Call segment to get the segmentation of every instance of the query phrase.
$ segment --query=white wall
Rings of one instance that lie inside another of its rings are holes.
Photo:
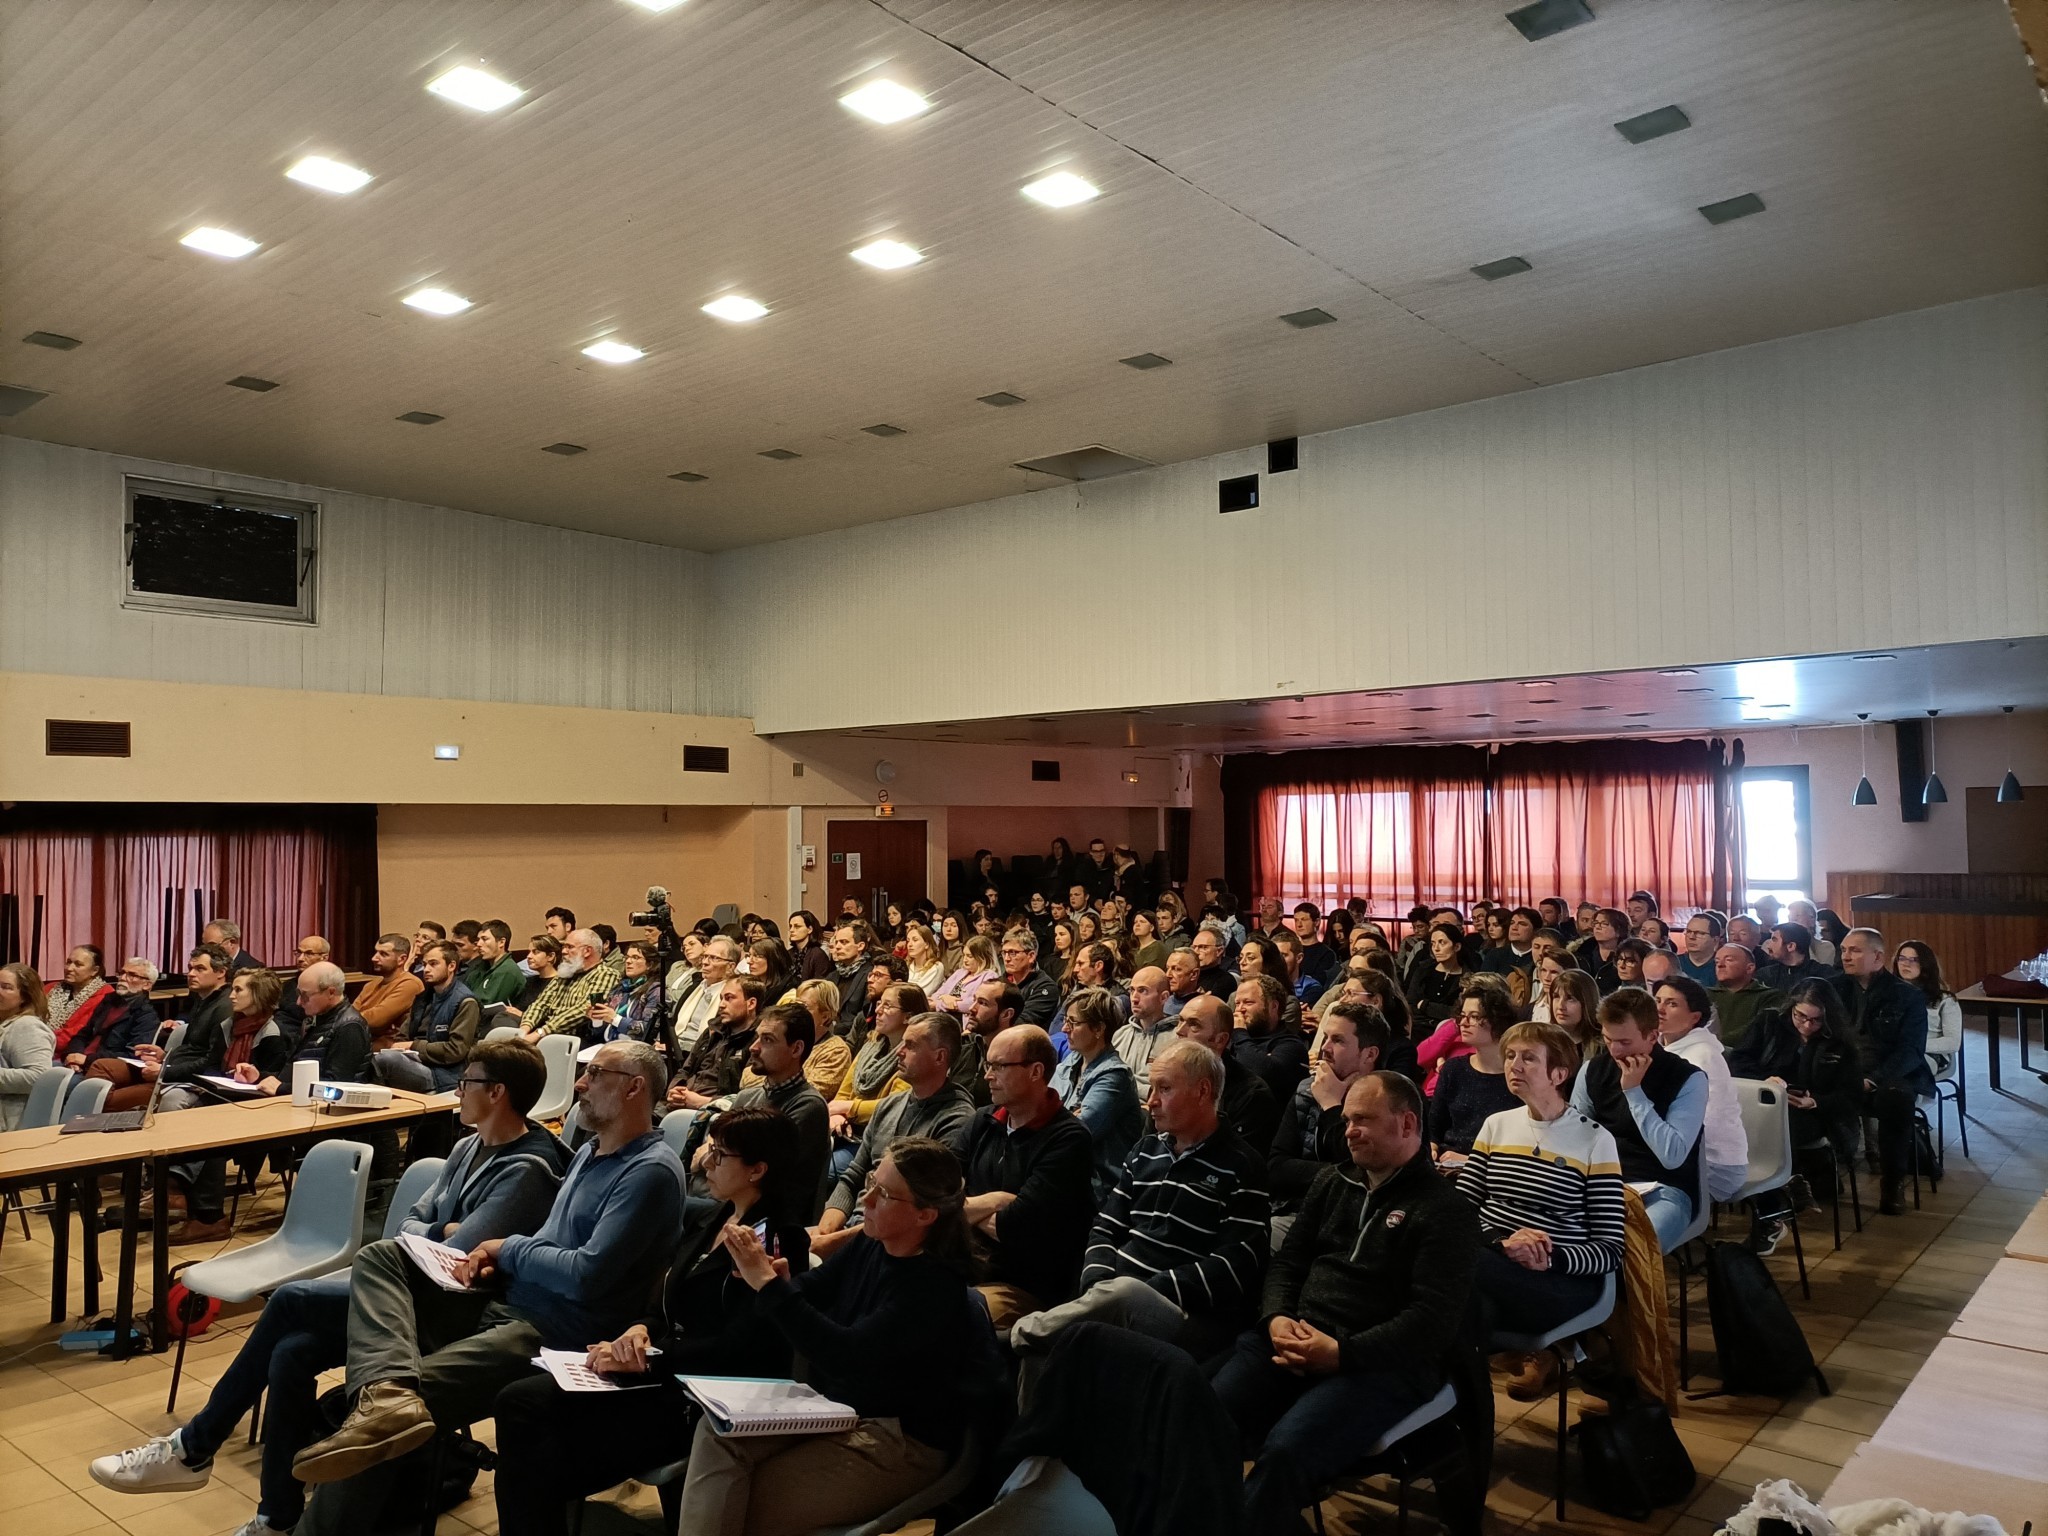
[[[1942,717],[1935,726],[1935,762],[1950,800],[1928,808],[1928,820],[1915,823],[1901,821],[1894,729],[1875,721],[1869,728],[1869,775],[1879,803],[1859,808],[1851,803],[1862,763],[1856,728],[1758,730],[1740,733],[1750,765],[1804,764],[1808,767],[1815,888],[1824,893],[1829,872],[1968,873],[1966,787],[1995,787],[2010,766],[2026,785],[2048,784],[2048,713],[2016,713],[2009,724],[2003,716]]]
[[[698,713],[711,616],[705,558],[691,553],[370,496],[295,485],[0,436],[0,670],[367,694]],[[319,501],[319,624],[309,627],[123,610],[124,473]]]
[[[2028,290],[1305,438],[1298,473],[1265,478],[1262,508],[1224,518],[1216,514],[1216,478],[1263,468],[1263,451],[1234,454],[718,556],[722,631],[748,654],[746,710],[765,732],[1091,709],[1528,675],[1534,635],[1544,675],[2026,635],[2048,631],[2048,291]],[[858,671],[817,664],[884,616],[934,636],[945,662]],[[1031,635],[1063,633],[1115,665],[1039,666]],[[786,600],[805,572],[802,602]]]

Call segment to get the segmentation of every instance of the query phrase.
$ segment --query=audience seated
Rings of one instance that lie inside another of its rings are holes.
[[[1456,1017],[1460,992],[1467,975],[1463,945],[1464,934],[1457,924],[1439,921],[1430,926],[1425,954],[1419,956],[1406,993],[1419,1030],[1424,1024],[1435,1030],[1443,1021]],[[1426,1071],[1432,1068],[1431,1060],[1421,1062]]]
[[[1143,965],[1131,977],[1129,992],[1129,1021],[1118,1030],[1113,1042],[1115,1050],[1131,1071],[1141,1104],[1148,1096],[1150,1063],[1154,1056],[1175,1038],[1175,1020],[1166,1013],[1167,983],[1165,972],[1157,966]]]
[[[669,1024],[665,982],[658,972],[659,954],[654,944],[637,941],[621,945],[621,975],[611,991],[601,999],[594,998],[589,1006],[590,1029],[598,1041],[636,1039],[657,1047],[667,1060]]]
[[[1813,960],[1832,971],[1845,970],[1847,965],[1839,957],[1837,946],[1822,932],[1819,912],[1814,903],[1804,900],[1796,900],[1787,904],[1785,911],[1785,921],[1801,926],[1809,935],[1808,952]]]
[[[718,1015],[700,1034],[684,1058],[673,1083],[667,1088],[666,1103],[669,1110],[703,1110],[718,1105],[737,1091],[747,1064],[766,990],[752,976],[732,975],[720,985]]]
[[[1867,927],[1849,930],[1838,948],[1843,973],[1829,982],[1848,1017],[1861,1059],[1865,1111],[1877,1121],[1882,1188],[1880,1213],[1901,1214],[1904,1181],[1911,1169],[1914,1101],[1934,1093],[1933,1076],[1927,1064],[1928,1008],[1924,992],[1885,969],[1886,947],[1881,934]]]
[[[523,988],[524,979],[516,961],[508,954],[513,934],[509,924],[499,918],[480,923],[475,937],[476,955],[462,971],[461,980],[481,1005],[514,1002]]]
[[[676,1380],[685,1375],[786,1376],[792,1363],[789,1339],[764,1318],[755,1290],[738,1277],[723,1238],[729,1225],[752,1230],[771,1259],[785,1260],[797,1274],[807,1270],[809,1249],[802,1216],[812,1197],[791,1121],[767,1104],[737,1106],[711,1125],[701,1172],[714,1204],[692,1214],[668,1268],[658,1308],[612,1339],[590,1346],[586,1364],[595,1371],[653,1387],[652,1392],[567,1393],[547,1373],[531,1372],[500,1391],[493,1408],[499,1462],[495,1488],[500,1536],[567,1536],[569,1502],[688,1455],[699,1414]],[[763,1021],[764,1031],[783,1011],[777,1007]]]
[[[1609,1132],[1569,1106],[1565,1093],[1580,1067],[1577,1041],[1559,1024],[1526,1022],[1509,1027],[1502,1039],[1507,1085],[1518,1104],[1485,1120],[1458,1175],[1458,1188],[1478,1209],[1482,1242],[1474,1284],[1484,1333],[1542,1334],[1585,1312],[1600,1296],[1600,1277],[1619,1270],[1624,1257],[1625,1205],[1617,1145]],[[1545,1351],[1518,1360],[1508,1394],[1524,1402],[1546,1395],[1555,1376],[1555,1358]]]
[[[608,956],[596,931],[582,927],[568,934],[555,975],[520,1018],[524,1038],[536,1045],[545,1034],[572,1033],[581,1038],[590,1030],[590,1007],[610,994],[623,972],[623,955],[615,950]],[[736,947],[729,950],[732,959],[737,960]]]
[[[78,1002],[55,1039],[53,1053],[57,1061],[86,1076],[112,1076],[99,1070],[103,1064],[119,1068],[121,1082],[132,1080],[134,1070],[122,1059],[133,1056],[137,1047],[153,1042],[160,1022],[148,995],[158,976],[157,967],[146,959],[132,958],[125,962],[110,984]],[[96,947],[82,946],[74,955],[88,949],[95,958],[99,953]]]
[[[1456,1343],[1481,1245],[1475,1208],[1432,1169],[1423,1140],[1421,1097],[1410,1081],[1389,1071],[1357,1077],[1347,1091],[1344,1111],[1351,1166],[1327,1168],[1312,1183],[1299,1216],[1273,1259],[1258,1306],[1259,1325],[1242,1336],[1214,1381],[1217,1395],[1241,1431],[1243,1453],[1254,1460],[1245,1488],[1250,1530],[1260,1536],[1300,1532],[1303,1513],[1381,1434],[1440,1390]]]
[[[999,952],[1003,979],[1018,991],[1022,1000],[1016,1022],[1044,1027],[1050,1024],[1059,1005],[1059,988],[1056,980],[1039,967],[1039,939],[1029,927],[1013,927],[1001,937]]]
[[[1608,1130],[1615,1142],[1625,1182],[1653,1186],[1641,1198],[1666,1253],[1694,1219],[1703,1189],[1701,1140],[1708,1105],[1707,1076],[1690,1062],[1663,1048],[1659,1038],[1657,1002],[1639,988],[1621,988],[1602,1000],[1598,1015],[1605,1051],[1585,1058],[1571,1093],[1572,1109]]]
[[[960,1024],[945,1014],[920,1014],[908,1022],[896,1051],[896,1072],[908,1085],[907,1090],[883,1098],[871,1116],[850,1162],[837,1178],[812,1238],[813,1251],[826,1255],[854,1235],[848,1228],[868,1179],[892,1144],[905,1137],[920,1137],[945,1141],[966,1125],[975,1112],[974,1100],[950,1075],[961,1046]]]
[[[36,971],[18,962],[0,966],[0,1131],[15,1129],[21,1121],[30,1092],[39,1077],[53,1065],[54,1035],[47,1019],[47,993]]]
[[[842,920],[831,930],[828,949],[835,966],[830,977],[840,992],[841,1009],[834,1031],[856,1048],[862,1043],[869,996],[869,974],[878,955],[874,947],[872,930],[865,921],[856,917]]]
[[[925,1137],[895,1141],[863,1184],[864,1239],[847,1244],[816,1269],[793,1273],[789,1261],[770,1257],[751,1227],[730,1223],[721,1240],[740,1279],[759,1293],[756,1309],[804,1362],[803,1377],[815,1389],[861,1414],[850,1432],[796,1436],[719,1437],[700,1419],[692,1440],[678,1517],[681,1531],[801,1536],[818,1528],[866,1520],[936,1479],[957,1452],[974,1413],[974,1394],[1001,1371],[986,1318],[965,1287],[971,1266],[961,1169],[949,1147]]]
[[[1732,1049],[1741,1044],[1761,1011],[1782,1007],[1784,994],[1757,981],[1754,955],[1749,947],[1730,941],[1723,945],[1715,954],[1716,984],[1709,992],[1716,1033],[1724,1046]]]
[[[546,991],[555,978],[563,951],[561,942],[542,932],[530,938],[522,969],[525,978],[518,999],[505,1005],[502,1016],[506,1023],[520,1021]],[[684,962],[678,962],[677,966],[671,968],[671,975],[684,968]],[[686,953],[690,940],[686,939],[685,947]]]
[[[374,1242],[358,1252],[351,1266],[346,1385],[354,1406],[339,1431],[299,1452],[292,1469],[302,1483],[343,1485],[330,1496],[316,1492],[305,1516],[322,1533],[362,1530],[376,1507],[346,1481],[424,1444],[439,1427],[451,1430],[487,1416],[499,1391],[530,1371],[538,1347],[586,1349],[592,1340],[615,1339],[639,1315],[673,1248],[683,1209],[683,1169],[652,1123],[666,1076],[658,1053],[640,1041],[602,1045],[576,1087],[580,1123],[594,1135],[577,1153],[545,1221],[535,1234],[488,1238],[473,1247],[457,1274],[473,1289],[444,1291],[393,1242]]]
[[[1505,976],[1510,970],[1533,971],[1537,956],[1534,940],[1541,925],[1540,915],[1532,907],[1515,907],[1505,918],[1505,943],[1482,951],[1480,963],[1485,971]]]
[[[998,1335],[1019,1317],[1072,1298],[1096,1205],[1093,1192],[1094,1146],[1089,1133],[1049,1085],[1056,1062],[1049,1038],[1037,1025],[1017,1025],[1000,1032],[992,1042],[985,1066],[992,1102],[948,1138],[962,1165],[967,1196],[964,1210],[976,1256],[978,1287]]]
[[[1284,1005],[1288,998],[1284,987],[1275,977],[1262,973],[1238,985],[1234,1000],[1234,1023],[1240,1032],[1231,1051],[1241,1064],[1264,1081],[1272,1093],[1276,1105],[1285,1103],[1309,1072],[1308,1047],[1298,1024],[1290,1031],[1284,1023]]]
[[[1082,1320],[1106,1321],[1180,1344],[1199,1359],[1215,1353],[1249,1317],[1268,1247],[1264,1160],[1217,1116],[1224,1066],[1216,1051],[1189,1039],[1168,1044],[1153,1061],[1147,1107],[1154,1129],[1135,1149],[1094,1221],[1076,1300],[1019,1318],[1011,1328],[1010,1347],[1020,1355],[1041,1353],[1061,1328]]]
[[[1762,1013],[1741,1046],[1727,1053],[1728,1070],[1742,1078],[1770,1082],[1785,1092],[1789,1107],[1795,1160],[1808,1170],[1801,1175],[1811,1184],[1824,1169],[1832,1175],[1828,1158],[1815,1162],[1809,1154],[1830,1147],[1834,1166],[1851,1167],[1861,1139],[1862,1076],[1860,1058],[1835,991],[1825,980],[1809,979],[1793,985],[1782,1008]],[[1761,1254],[1773,1253],[1786,1232],[1784,1218],[1791,1212],[1794,1198],[1789,1188],[1758,1195],[1753,1201],[1752,1247]]]
[[[1256,1152],[1271,1147],[1282,1105],[1267,1084],[1237,1052],[1242,1038],[1233,1031],[1231,1016],[1218,998],[1202,993],[1175,1020],[1177,1037],[1204,1045],[1220,1057],[1224,1066],[1224,1081],[1218,1109],[1221,1120]]]
[[[1063,1007],[1069,1049],[1055,1070],[1051,1086],[1065,1107],[1077,1118],[1092,1140],[1094,1160],[1093,1195],[1099,1201],[1113,1188],[1124,1161],[1145,1129],[1144,1114],[1131,1070],[1113,1048],[1113,1039],[1122,1022],[1115,996],[1104,988],[1086,987],[1071,993]]]
[[[263,1404],[264,1441],[256,1515],[241,1536],[292,1530],[304,1510],[304,1489],[291,1470],[294,1457],[328,1429],[316,1405],[319,1374],[345,1363],[349,1312],[349,1275],[344,1273],[286,1283],[274,1292],[198,1414],[179,1430],[91,1463],[89,1473],[99,1485],[125,1493],[194,1491],[209,1484],[214,1457],[246,1414]],[[460,1080],[457,1116],[474,1133],[457,1142],[434,1184],[402,1218],[402,1230],[469,1251],[491,1239],[534,1231],[546,1218],[570,1158],[555,1136],[525,1117],[545,1087],[545,1067],[535,1049],[515,1040],[480,1045]]]
[[[673,969],[664,987],[673,999],[671,1029],[676,1052],[686,1055],[719,1013],[723,983],[738,973],[740,948],[734,940],[720,935],[699,942],[697,959],[691,975],[678,980]]]
[[[909,1087],[897,1069],[897,1048],[911,1019],[928,1010],[923,993],[913,983],[893,983],[877,1002],[872,1029],[856,1054],[846,1065],[828,1097],[829,1129],[846,1157],[882,1100]],[[829,1032],[837,1010],[836,987],[829,981],[809,981],[800,985],[796,994],[811,1015],[816,1030],[824,1032],[829,1042],[839,1040]],[[844,1164],[835,1153],[835,1174]],[[807,1063],[806,1076],[818,1082]]]
[[[1765,986],[1782,991],[1803,980],[1827,980],[1840,973],[1832,964],[1824,964],[1813,957],[1812,950],[1815,940],[1811,930],[1799,922],[1780,923],[1770,930],[1764,948],[1770,962],[1759,971],[1759,979]]]
[[[1506,1083],[1501,1040],[1516,1021],[1515,1007],[1492,973],[1482,973],[1468,980],[1463,990],[1457,1022],[1462,1053],[1443,1060],[1428,1106],[1428,1138],[1438,1162],[1453,1166],[1468,1153],[1485,1121],[1492,1115],[1515,1108],[1518,1102]]]
[[[242,947],[243,930],[237,922],[229,919],[216,919],[202,926],[200,937],[201,944],[219,945],[228,957],[227,974],[231,975],[244,970],[261,969],[263,964]]]
[[[1683,951],[1678,958],[1680,972],[1704,989],[1714,987],[1718,981],[1716,957],[1724,941],[1726,922],[1721,914],[1710,909],[1693,913],[1683,932]]]
[[[784,1002],[767,1009],[754,1025],[748,1051],[749,1069],[757,1078],[706,1113],[713,1128],[729,1114],[753,1107],[778,1111],[794,1127],[795,1149],[786,1160],[787,1174],[805,1193],[793,1210],[805,1223],[813,1219],[825,1195],[831,1153],[830,1110],[803,1070],[817,1027],[811,1015],[796,1003]],[[706,1139],[693,1158],[692,1193],[709,1196],[707,1170],[713,1143]]]
[[[416,961],[423,966],[426,946],[422,945],[417,956],[412,953],[409,939],[397,932],[381,935],[373,948],[369,964],[371,980],[361,988],[353,1002],[369,1033],[373,1053],[388,1048],[411,1016],[414,1002],[421,996],[424,982],[411,967]]]
[[[446,1091],[454,1086],[480,1035],[481,1005],[464,981],[458,978],[456,946],[450,941],[430,945],[421,959],[419,982],[421,987],[401,1036],[392,1047],[375,1052],[371,1064],[378,1079],[393,1086],[420,1092]]]
[[[953,1066],[953,1080],[965,1089],[978,1107],[989,1103],[989,1088],[984,1070],[989,1046],[996,1035],[1020,1022],[1024,1006],[1023,994],[1007,980],[999,976],[978,986],[965,1015],[960,1049]]]
[[[1356,1002],[1337,1002],[1322,1011],[1319,1030],[1320,1046],[1314,1070],[1296,1086],[1282,1107],[1267,1161],[1268,1187],[1275,1211],[1296,1211],[1303,1197],[1324,1168],[1348,1162],[1343,1105],[1351,1082],[1378,1069],[1389,1038],[1388,1024],[1375,1008]]]
[[[1920,989],[1929,1013],[1925,1052],[1932,1077],[1938,1082],[1954,1078],[1963,1037],[1963,1022],[1960,1004],[1944,981],[1940,964],[1934,950],[1922,940],[1904,940],[1895,949],[1891,970],[1902,982]]]
[[[69,1053],[69,1045],[74,1034],[86,1025],[92,1012],[102,1004],[113,1000],[114,993],[105,976],[103,954],[97,945],[78,945],[66,954],[61,982],[46,985],[47,1022],[53,1033],[53,1056],[61,1064]]]

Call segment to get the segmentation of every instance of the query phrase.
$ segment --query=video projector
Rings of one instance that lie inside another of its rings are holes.
[[[313,1085],[312,1100],[316,1107],[347,1110],[371,1110],[388,1108],[392,1102],[392,1089],[380,1084],[319,1081]]]

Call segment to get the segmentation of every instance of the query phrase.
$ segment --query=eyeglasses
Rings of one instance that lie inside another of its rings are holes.
[[[478,1077],[463,1075],[458,1078],[456,1086],[458,1090],[465,1088],[478,1088],[487,1087],[499,1081],[489,1077]]]
[[[985,1062],[984,1069],[985,1075],[992,1074],[997,1071],[1011,1068],[1027,1066],[1031,1063],[1022,1060],[1016,1061],[996,1061],[992,1059]]]
[[[624,1077],[636,1077],[640,1074],[633,1071],[603,1067],[593,1063],[585,1066],[582,1070],[584,1076],[607,1075],[616,1075]]]
[[[862,1199],[871,1199],[879,1203],[889,1202],[911,1204],[916,1203],[910,1197],[898,1195],[881,1186],[874,1175],[870,1175],[863,1184]]]
[[[706,1153],[703,1166],[707,1170],[721,1166],[723,1162],[736,1156],[736,1154],[721,1146],[713,1144]]]
[[[1795,1009],[1790,1016],[1796,1023],[1817,1024],[1824,1022],[1825,1014],[1819,1010]]]

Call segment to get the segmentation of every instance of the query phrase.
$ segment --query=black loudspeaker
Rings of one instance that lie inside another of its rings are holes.
[[[1902,822],[1925,822],[1928,818],[1927,808],[1922,799],[1927,777],[1926,744],[1926,720],[1918,718],[1893,721]]]
[[[1184,887],[1189,877],[1192,822],[1191,809],[1186,807],[1169,807],[1166,811],[1166,824],[1167,852],[1170,877],[1174,883]]]

